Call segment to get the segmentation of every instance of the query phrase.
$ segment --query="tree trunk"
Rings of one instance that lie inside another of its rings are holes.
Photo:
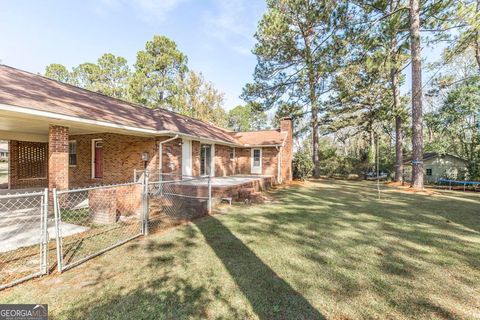
[[[420,11],[419,0],[410,0],[410,24],[411,46],[412,72],[412,149],[412,187],[418,189],[423,189],[424,185],[423,162],[423,125],[422,102],[421,56],[420,22]]]
[[[313,103],[311,112],[312,114],[312,152],[314,167],[313,177],[315,178],[319,178],[320,176],[319,149],[319,144],[318,123],[318,108],[315,103]]]
[[[479,73],[480,73],[480,32],[477,28],[476,34],[475,45],[475,55]],[[476,11],[477,15],[479,14],[480,10],[480,0],[477,0]]]
[[[393,102],[393,107],[395,114],[395,148],[396,152],[395,171],[395,182],[403,182],[403,140],[402,123],[402,119],[400,113],[400,92],[398,76],[398,71],[396,68],[392,68],[391,75],[392,86]]]

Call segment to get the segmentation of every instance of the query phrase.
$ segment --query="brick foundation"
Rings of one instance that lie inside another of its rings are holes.
[[[105,224],[115,223],[119,218],[121,216],[125,217],[132,216],[140,217],[142,213],[142,185],[126,185],[128,186],[111,187],[89,190],[88,193],[89,213],[94,223]]]

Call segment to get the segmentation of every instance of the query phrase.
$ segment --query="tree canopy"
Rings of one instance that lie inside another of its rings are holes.
[[[138,52],[136,61],[132,69],[125,58],[109,53],[104,54],[94,63],[90,62],[82,63],[70,71],[63,65],[55,63],[46,66],[45,76],[55,80],[71,84],[92,91],[116,98],[153,108],[162,107],[170,110],[224,127],[228,125],[228,115],[224,108],[224,95],[215,88],[213,84],[205,79],[202,74],[188,69],[186,55],[180,51],[174,41],[164,36],[155,35],[152,40],[147,42],[144,49]]]

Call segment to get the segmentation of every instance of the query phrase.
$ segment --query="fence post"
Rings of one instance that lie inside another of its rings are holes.
[[[212,210],[212,191],[211,180],[211,176],[208,176],[208,214],[211,214]]]
[[[148,235],[148,222],[149,216],[148,218],[149,212],[149,199],[148,195],[149,175],[149,171],[145,169],[144,173],[143,186],[143,219],[142,223],[143,227],[142,233],[145,235]]]
[[[56,240],[57,261],[57,265],[59,273],[61,273],[63,268],[62,263],[63,265],[62,248],[61,249],[62,244],[60,230],[60,226],[61,220],[59,207],[57,189],[53,188],[52,192],[53,194],[53,198],[54,210],[55,218]]]
[[[49,273],[48,272],[48,244],[49,240],[48,229],[48,211],[49,193],[48,188],[44,188],[43,202],[42,206],[43,204],[42,220],[43,224],[42,228],[44,233],[42,235],[43,248],[42,257],[42,269],[41,271],[45,274]]]

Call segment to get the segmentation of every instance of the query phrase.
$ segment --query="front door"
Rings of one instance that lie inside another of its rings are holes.
[[[102,178],[103,176],[103,142],[100,140],[95,140],[93,141],[94,147],[93,145],[94,151],[94,160],[93,158],[94,166],[94,178]]]
[[[261,174],[262,172],[262,149],[260,148],[253,148],[251,151],[251,173],[254,174]]]
[[[200,163],[201,167],[200,174],[203,176],[207,176],[211,175],[211,171],[212,153],[212,147],[213,146],[204,144],[202,145],[201,146],[201,156]]]

